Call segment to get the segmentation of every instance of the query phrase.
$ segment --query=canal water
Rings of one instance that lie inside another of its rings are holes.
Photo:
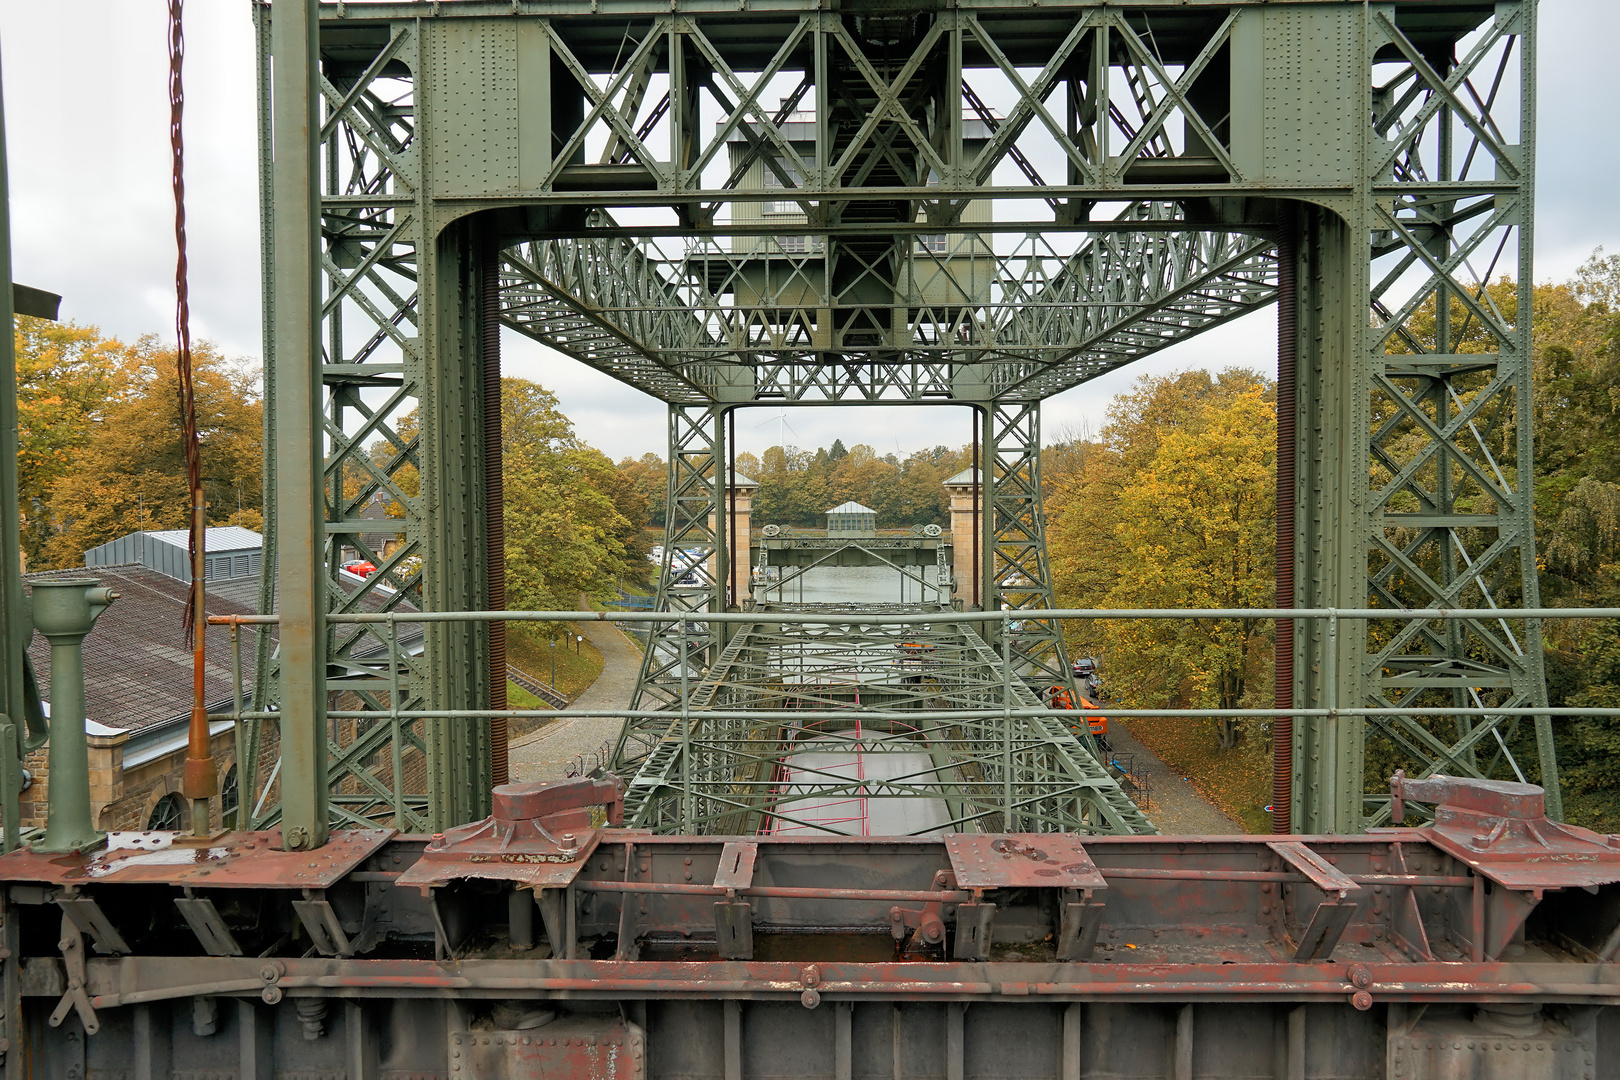
[[[879,604],[933,602],[938,595],[935,590],[936,567],[912,568],[912,572],[925,579],[927,587],[889,567],[818,567],[794,578],[779,588],[773,583],[755,583],[754,596],[757,603],[841,603],[856,607]],[[791,574],[791,568],[783,568],[783,574]]]

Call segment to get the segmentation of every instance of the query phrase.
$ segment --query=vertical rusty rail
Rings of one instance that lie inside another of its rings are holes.
[[[504,485],[503,478],[501,364],[499,309],[500,290],[499,279],[500,245],[492,235],[483,244],[480,281],[484,457],[488,598],[490,611],[503,611],[506,607],[506,584],[504,542]],[[507,682],[507,625],[495,620],[489,624],[490,710],[505,711],[508,707]],[[509,727],[507,717],[497,716],[490,719],[491,783],[498,786],[509,782]]]
[[[1278,366],[1277,403],[1276,607],[1292,609],[1295,605],[1295,547],[1297,367],[1297,303],[1298,209],[1289,202],[1282,211],[1278,234]],[[1294,619],[1277,619],[1275,631],[1275,701],[1279,712],[1274,721],[1273,806],[1272,831],[1276,834],[1291,833],[1294,721],[1288,711],[1294,706]]]
[[[725,495],[725,503],[728,519],[727,582],[725,592],[728,607],[740,603],[740,591],[737,587],[737,553],[736,490],[737,483],[736,462],[736,436],[735,431],[736,409],[728,410],[727,454],[728,462],[727,485]],[[747,565],[749,561],[745,556],[742,564]]]
[[[208,800],[219,793],[218,774],[212,755],[206,704],[206,639],[205,592],[206,504],[201,477],[200,452],[189,331],[189,308],[184,173],[183,117],[184,103],[183,74],[184,51],[183,0],[169,0],[168,25],[171,179],[175,208],[174,227],[177,251],[175,278],[177,346],[176,361],[184,424],[183,443],[188,489],[191,498],[189,545],[191,575],[190,592],[183,625],[192,638],[193,664],[193,697],[182,783],[184,796],[190,801],[194,834],[205,837],[210,831]]]
[[[974,608],[982,605],[982,594],[984,577],[981,554],[981,473],[979,464],[980,452],[980,417],[977,411],[970,408],[972,424],[971,452],[969,465],[971,484],[971,523],[972,539],[971,550],[973,582],[972,601]]]

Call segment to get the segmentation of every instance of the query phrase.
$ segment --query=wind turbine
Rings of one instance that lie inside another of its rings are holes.
[[[755,425],[757,429],[766,425],[775,420],[779,426],[779,440],[778,445],[783,449],[785,457],[788,449],[784,433],[791,431],[797,437],[797,432],[786,419],[787,412],[785,407],[779,407],[779,415],[774,418],[769,417]]]

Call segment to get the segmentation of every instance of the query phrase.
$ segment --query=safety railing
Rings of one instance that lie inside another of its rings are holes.
[[[1326,621],[1328,640],[1335,639],[1343,622],[1398,621],[1515,621],[1617,619],[1620,607],[1577,608],[1397,609],[1369,608],[1061,609],[873,614],[857,612],[679,612],[511,611],[336,613],[326,616],[329,624],[371,624],[386,628],[387,655],[400,657],[399,626],[418,623],[599,621],[630,624],[697,623],[747,625],[761,622],[823,626],[969,624],[1003,626],[1003,633],[1016,633],[1011,626],[1030,621],[1239,619]],[[1336,690],[1333,670],[1324,670],[1321,679],[1324,704],[1311,706],[1230,708],[1106,708],[1109,717],[1262,718],[1288,715],[1296,718],[1380,716],[1620,716],[1620,707],[1340,705],[1332,700]],[[329,709],[327,716],[337,719],[629,718],[670,716],[669,709],[399,709],[399,663],[384,664],[378,678],[393,683],[390,709]],[[233,630],[233,679],[237,690],[232,712],[210,715],[211,720],[278,719],[279,712],[245,708],[238,628],[279,624],[279,615],[210,616],[208,622]],[[940,710],[895,711],[894,720],[945,719],[983,711],[980,707]],[[1009,706],[997,705],[996,713],[1018,717],[1064,716],[1071,711],[1055,706]],[[803,721],[847,719],[848,710],[809,710],[795,714]],[[704,716],[745,719],[751,711],[705,708]],[[997,653],[1009,683],[1020,678],[1011,668],[1018,658]],[[869,716],[884,717],[884,710],[862,710]]]
[[[1569,717],[1620,717],[1620,708],[1486,703],[1474,692],[1471,704],[1371,704],[1339,701],[1337,640],[1345,624],[1470,620],[1499,625],[1515,640],[1510,621],[1620,619],[1620,608],[1299,608],[1067,609],[909,612],[805,611],[738,612],[514,611],[335,613],[326,617],[331,625],[362,624],[383,643],[366,658],[374,677],[348,686],[375,692],[370,707],[328,709],[328,720],[389,729],[387,761],[374,760],[364,785],[377,793],[333,794],[333,813],[358,822],[385,810],[407,825],[427,811],[421,795],[406,795],[404,746],[418,721],[477,721],[495,718],[608,719],[636,728],[639,720],[654,720],[679,733],[684,762],[697,716],[716,723],[755,721],[759,709],[693,706],[691,694],[704,682],[704,672],[681,662],[681,695],[659,708],[478,709],[426,707],[415,694],[410,649],[401,645],[402,628],[434,623],[602,621],[637,626],[685,623],[674,639],[712,640],[700,624],[745,626],[753,624],[864,627],[967,625],[985,628],[984,669],[984,700],[948,707],[862,708],[866,720],[917,723],[997,721],[1009,749],[1014,741],[1014,724],[1047,722],[1073,715],[1029,684],[1010,643],[1026,622],[1251,619],[1325,623],[1325,647],[1314,700],[1281,707],[1188,708],[1104,706],[1108,717],[1124,720],[1135,717],[1280,720],[1368,718],[1372,723],[1410,726],[1442,719],[1479,718],[1460,744],[1435,739],[1425,772],[1462,769],[1479,739],[1495,740],[1499,756],[1522,781],[1527,777],[1502,734],[1503,725],[1527,718],[1542,724]],[[245,724],[284,719],[275,708],[249,708],[242,676],[241,629],[279,623],[276,615],[211,617],[210,622],[232,630],[233,709],[211,719],[233,721],[240,747]],[[642,732],[619,748],[625,767],[652,757],[665,739]],[[279,761],[267,762],[270,772],[254,780],[251,804],[255,821],[271,796]],[[847,720],[848,707],[795,710],[798,723]],[[1378,799],[1369,797],[1368,813],[1383,814]]]

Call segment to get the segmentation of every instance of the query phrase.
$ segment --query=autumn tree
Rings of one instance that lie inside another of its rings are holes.
[[[41,560],[53,568],[82,565],[85,550],[135,531],[185,528],[189,523],[189,491],[184,460],[183,417],[174,350],[148,335],[132,346],[107,341],[100,344],[112,364],[107,376],[109,392],[88,416],[86,435],[51,484],[47,506],[50,534]],[[224,359],[212,345],[200,341],[192,349],[197,418],[209,523],[262,527],[263,419],[255,372]]]
[[[1108,424],[1095,441],[1078,434],[1049,454],[1060,466],[1043,479],[1062,488],[1049,511],[1048,545],[1060,607],[1268,607],[1274,598],[1275,413],[1273,384],[1255,372],[1235,369],[1213,376],[1201,371],[1143,379],[1111,405]],[[1269,691],[1270,625],[1259,620],[1151,621],[1080,627],[1072,643],[1079,653],[1103,652],[1116,695],[1139,706],[1236,708]],[[1223,721],[1216,725],[1224,747],[1237,744],[1242,727]]]
[[[1106,599],[1109,607],[1253,608],[1271,606],[1275,595],[1275,407],[1256,388],[1225,404],[1202,403],[1185,427],[1165,433],[1151,461],[1120,494],[1114,534],[1123,557],[1122,572]],[[1249,690],[1270,671],[1270,622],[1259,618],[1121,622],[1106,625],[1114,681],[1132,689],[1139,701],[1155,700],[1184,707],[1234,709],[1248,704]],[[1240,726],[1234,719],[1215,721],[1223,748],[1236,746]]]
[[[77,456],[93,438],[96,419],[112,390],[114,373],[119,364],[119,343],[103,339],[96,328],[17,315],[13,326],[17,381],[19,501],[23,519],[22,547],[29,567],[40,565],[53,531],[53,518],[49,510],[52,487],[70,471]]]
[[[632,486],[639,497],[646,505],[646,514],[636,524],[643,525],[664,526],[666,513],[668,479],[666,462],[655,453],[648,452],[639,458],[625,458],[618,464],[618,470]],[[752,477],[754,469],[746,468],[739,459],[739,470]]]

